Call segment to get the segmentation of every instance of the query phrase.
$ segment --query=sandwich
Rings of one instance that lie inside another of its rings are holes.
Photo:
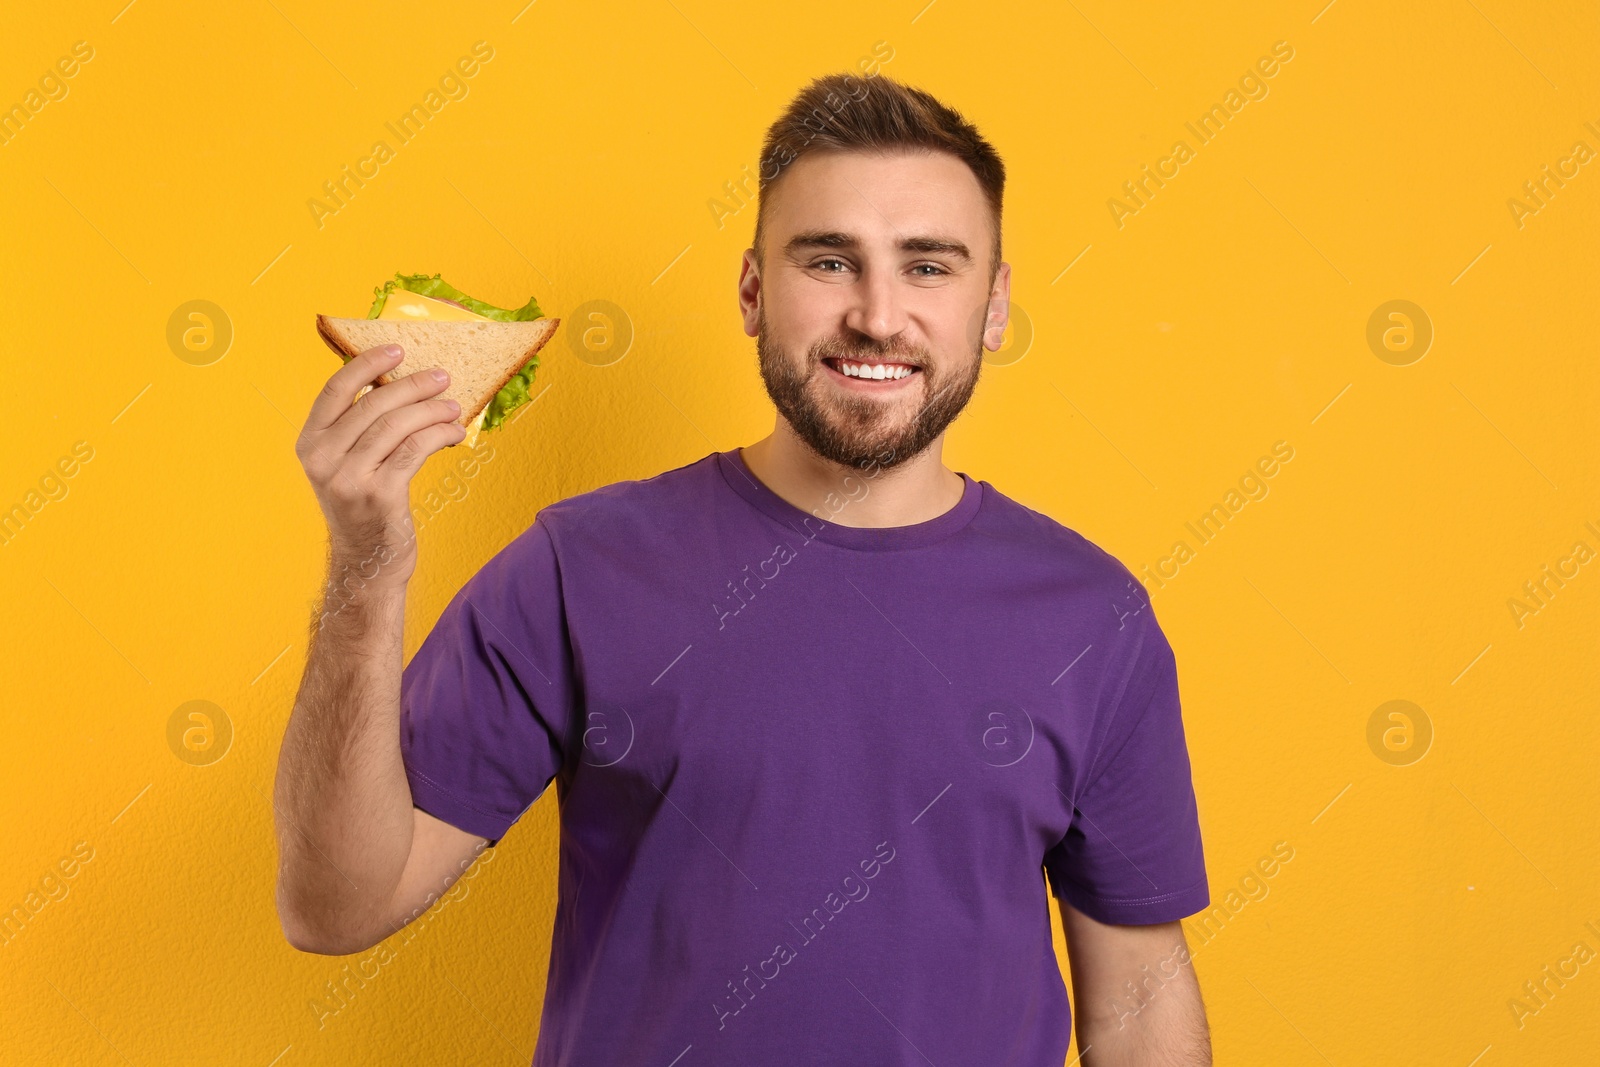
[[[539,363],[537,355],[555,332],[560,319],[544,318],[535,298],[517,309],[504,309],[476,300],[444,282],[440,275],[397,275],[374,290],[376,299],[365,319],[317,315],[317,331],[328,346],[346,362],[363,351],[390,343],[402,346],[402,361],[375,380],[382,386],[421,370],[443,368],[450,376],[450,382],[437,398],[457,400],[462,412],[457,420],[468,433],[461,443],[472,447],[480,432],[501,426],[512,413],[530,400],[529,390]]]

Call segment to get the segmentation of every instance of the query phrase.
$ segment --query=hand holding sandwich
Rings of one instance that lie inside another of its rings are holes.
[[[449,374],[441,369],[421,370],[357,396],[359,392],[402,362],[404,353],[397,344],[363,350],[332,375],[315,399],[295,449],[326,518],[335,563],[356,568],[363,581],[385,588],[404,587],[415,566],[415,545],[409,525],[409,487],[411,478],[431,454],[468,436],[458,420],[461,406],[455,400],[437,398],[448,386]]]

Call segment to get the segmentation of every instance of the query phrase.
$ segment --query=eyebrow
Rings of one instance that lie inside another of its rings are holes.
[[[853,250],[859,248],[859,242],[853,235],[839,231],[810,230],[798,233],[784,245],[785,253],[792,253],[808,248],[829,248]],[[968,248],[963,242],[950,238],[931,236],[902,237],[898,244],[899,250],[934,254],[945,253],[972,263],[972,256]]]

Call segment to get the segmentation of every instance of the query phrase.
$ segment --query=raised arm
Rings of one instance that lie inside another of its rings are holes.
[[[1105,925],[1058,899],[1068,950],[1072,981],[1076,1033],[1083,1067],[1210,1067],[1212,1061],[1208,1024],[1191,958],[1180,922],[1143,925]]]
[[[424,371],[372,389],[356,400],[357,391],[400,361],[398,355],[380,348],[363,352],[333,374],[314,402],[295,448],[328,522],[329,576],[312,633],[308,659],[280,751],[273,801],[280,862],[275,899],[282,927],[291,945],[306,951],[344,955],[373,945],[419,915],[460,876],[487,842],[415,809],[402,762],[399,732],[405,590],[415,565],[416,545],[409,514],[409,481],[429,455],[464,438],[455,402],[431,399],[448,384]]]

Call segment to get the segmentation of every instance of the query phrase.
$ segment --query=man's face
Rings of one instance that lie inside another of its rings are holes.
[[[765,264],[747,251],[739,289],[747,333],[756,336],[761,376],[776,407],[798,436],[822,457],[849,466],[893,467],[919,454],[935,441],[969,401],[981,372],[983,346],[998,349],[1005,321],[1010,265],[1002,265],[991,290],[990,273],[993,237],[987,201],[970,169],[950,154],[821,152],[797,160],[770,193],[764,225]]]

